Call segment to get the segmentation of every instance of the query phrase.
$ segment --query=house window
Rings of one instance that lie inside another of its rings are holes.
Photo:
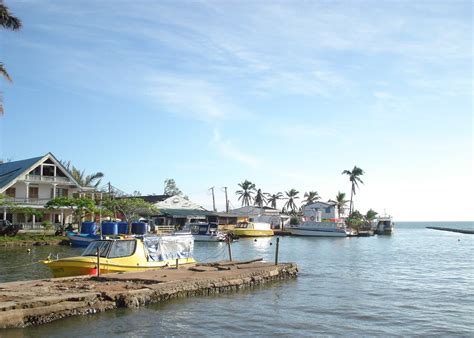
[[[331,213],[331,209],[332,208],[329,207],[325,208],[325,213]]]
[[[43,165],[43,176],[54,176],[54,166],[48,165]]]
[[[32,175],[41,175],[41,167],[39,166],[37,167],[28,174]]]
[[[56,197],[67,197],[68,195],[68,189],[64,188],[57,188],[56,191]]]
[[[29,187],[29,198],[34,198],[32,199],[36,198],[36,200],[39,196],[39,188],[37,187]]]
[[[6,196],[10,197],[11,198],[15,198],[16,196],[16,188],[12,187],[11,187],[6,190]]]

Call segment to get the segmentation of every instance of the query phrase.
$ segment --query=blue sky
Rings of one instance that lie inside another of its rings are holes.
[[[473,182],[473,48],[472,1],[61,1],[11,0],[4,2],[25,25],[20,32],[1,31],[0,57],[15,82],[0,82],[6,112],[0,119],[0,158],[17,160],[52,152],[57,158],[71,161],[88,172],[102,171],[113,185],[127,192],[162,193],[165,178],[174,178],[179,188],[194,201],[210,208],[212,201],[208,188],[215,185],[218,209],[224,208],[224,195],[220,187],[228,186],[232,206],[239,206],[235,192],[238,183],[248,179],[267,192],[285,191],[296,187],[302,199],[304,191],[317,190],[325,201],[341,191],[350,193],[349,180],[340,173],[357,165],[365,171],[364,183],[355,198],[355,207],[365,213],[369,208],[393,214],[396,220],[472,220]]]

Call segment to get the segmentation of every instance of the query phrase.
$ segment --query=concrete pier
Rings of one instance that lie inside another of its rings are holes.
[[[459,229],[442,227],[425,227],[428,229],[438,230],[443,231],[447,231],[460,233],[465,234],[474,234],[474,230],[463,229]]]
[[[91,314],[121,307],[134,308],[175,298],[224,293],[231,292],[275,281],[296,278],[298,270],[295,263],[283,263],[276,265],[262,261],[232,262],[222,262],[199,264],[190,267],[168,268],[143,272],[108,274],[99,277],[85,276],[4,283],[0,284],[0,328],[18,328],[46,323],[70,316]]]

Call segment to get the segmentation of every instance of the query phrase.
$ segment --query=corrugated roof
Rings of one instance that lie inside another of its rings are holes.
[[[166,215],[175,217],[200,216],[212,216],[216,215],[214,212],[205,210],[191,209],[161,209],[159,210],[161,215]]]
[[[10,183],[16,178],[23,173],[37,162],[41,160],[44,156],[22,160],[9,162],[0,164],[0,192]]]

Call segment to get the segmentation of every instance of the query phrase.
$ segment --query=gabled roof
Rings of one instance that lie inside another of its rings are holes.
[[[23,174],[26,170],[35,165],[35,163],[39,162],[44,156],[36,157],[28,159],[4,163],[0,164],[0,191],[19,176],[19,175]]]
[[[53,154],[47,153],[46,155],[23,160],[8,162],[0,164],[0,192],[6,190],[9,186],[14,184],[14,182],[19,176],[28,172],[38,165],[43,162],[48,158],[52,160],[55,164],[61,168],[66,176],[78,187],[83,188],[79,184],[70,174],[59,161],[55,158]]]

